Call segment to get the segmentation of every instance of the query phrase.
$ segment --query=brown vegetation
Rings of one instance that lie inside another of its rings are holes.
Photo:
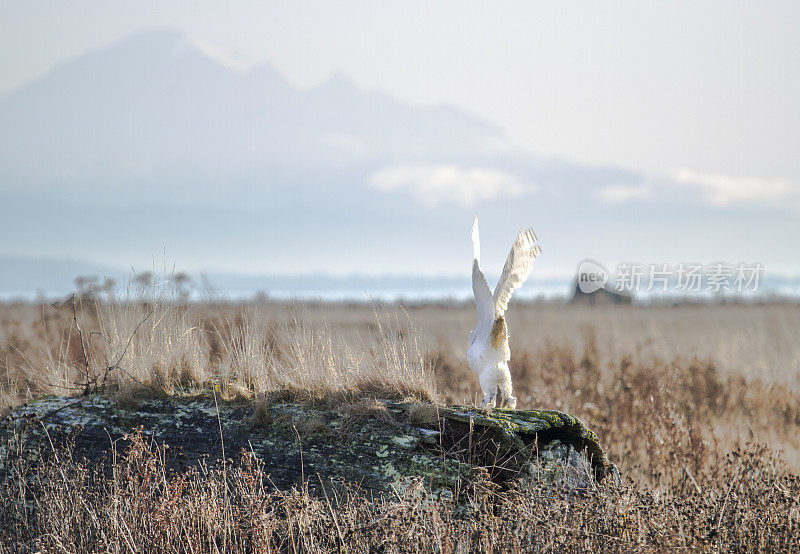
[[[3,483],[1,539],[41,550],[177,550],[316,550],[455,551],[688,549],[793,550],[800,548],[800,402],[797,346],[786,337],[800,336],[800,307],[787,305],[660,308],[608,307],[591,309],[516,305],[509,313],[512,355],[511,370],[520,407],[556,408],[580,417],[596,432],[625,477],[621,485],[606,483],[576,498],[544,489],[528,494],[492,491],[489,485],[474,482],[467,509],[442,500],[428,501],[422,489],[394,498],[365,499],[354,489],[350,497],[314,497],[303,491],[282,492],[271,489],[256,459],[223,473],[168,475],[154,452],[142,441],[125,456],[110,482],[70,459],[41,468],[47,484],[31,521],[16,481]],[[91,379],[118,365],[101,381],[109,394],[128,396],[145,391],[167,394],[217,386],[223,395],[337,400],[352,418],[381,417],[371,398],[379,394],[436,398],[445,402],[469,402],[480,390],[462,355],[471,321],[468,306],[419,306],[396,318],[364,306],[206,305],[84,302],[77,312],[84,335]],[[0,310],[0,376],[6,406],[45,392],[81,393],[87,384],[82,349],[69,304],[58,306],[3,306]],[[765,369],[748,358],[736,365],[726,344],[736,352],[764,353],[771,366]],[[420,408],[419,418],[434,417]]]
[[[333,488],[321,496],[309,494],[308,490],[279,491],[270,486],[266,470],[245,451],[240,465],[199,474],[195,469],[180,475],[166,473],[161,455],[138,434],[110,478],[71,460],[61,460],[39,470],[44,486],[33,520],[24,509],[25,491],[6,482],[0,501],[1,552],[19,547],[27,550],[77,552],[104,551],[158,552],[277,551],[501,552],[516,551],[606,551],[700,549],[795,551],[800,545],[800,480],[781,467],[775,456],[751,444],[724,457],[709,477],[690,484],[642,491],[631,483],[600,486],[574,498],[544,488],[522,494],[514,491],[499,493],[480,481],[473,483],[459,507],[449,500],[431,500],[420,485],[394,497],[365,498],[356,488],[344,495]]]

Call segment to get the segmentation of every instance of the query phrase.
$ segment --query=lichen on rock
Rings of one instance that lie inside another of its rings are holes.
[[[523,487],[533,481],[574,489],[588,488],[594,480],[618,474],[600,446],[597,436],[575,418],[560,412],[544,410],[482,410],[465,406],[425,406],[374,399],[379,410],[357,418],[336,407],[298,402],[262,403],[255,411],[253,402],[224,402],[211,396],[143,398],[134,403],[123,403],[99,394],[76,398],[45,396],[15,410],[0,424],[0,479],[10,471],[15,458],[22,456],[32,465],[60,448],[70,448],[74,458],[106,465],[113,453],[124,450],[128,434],[139,428],[152,441],[169,446],[164,457],[168,467],[175,471],[200,463],[237,462],[243,449],[261,460],[273,486],[287,490],[305,480],[312,491],[320,484],[352,483],[368,490],[395,494],[420,484],[434,497],[450,497],[477,474],[486,474],[501,487]],[[416,416],[421,410],[433,415],[425,420]]]

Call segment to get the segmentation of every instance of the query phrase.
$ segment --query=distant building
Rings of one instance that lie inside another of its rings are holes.
[[[607,287],[601,288],[590,293],[585,293],[581,291],[576,279],[574,286],[574,292],[568,304],[588,305],[592,306],[597,305],[628,305],[632,303],[632,298],[630,295],[621,293]]]

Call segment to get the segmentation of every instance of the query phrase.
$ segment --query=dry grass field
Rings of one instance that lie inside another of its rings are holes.
[[[169,476],[150,447],[142,442],[125,456],[112,482],[103,481],[76,460],[40,470],[49,485],[35,517],[21,526],[19,517],[2,519],[0,535],[8,544],[53,551],[375,550],[379,551],[644,550],[798,550],[800,544],[800,305],[788,304],[652,307],[582,307],[553,304],[515,304],[508,313],[512,353],[511,370],[520,408],[538,407],[564,410],[583,419],[597,434],[624,476],[622,484],[605,483],[577,498],[543,489],[524,496],[475,483],[470,496],[472,515],[445,501],[427,503],[422,495],[368,501],[354,492],[351,499],[319,499],[300,491],[278,493],[264,489],[258,460],[249,460],[228,474]],[[477,380],[466,367],[464,351],[474,316],[472,305],[285,304],[272,302],[184,304],[141,300],[122,303],[84,300],[76,305],[0,305],[0,393],[4,410],[42,393],[77,394],[96,387],[121,397],[146,391],[170,394],[219,387],[224,397],[257,397],[273,391],[290,391],[299,398],[337,398],[344,403],[365,395],[414,397],[444,402],[472,403],[480,394]],[[5,483],[1,511],[22,514],[14,483]]]

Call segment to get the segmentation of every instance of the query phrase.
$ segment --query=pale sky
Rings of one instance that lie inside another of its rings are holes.
[[[0,2],[0,93],[38,77],[66,58],[100,47],[143,28],[159,26],[179,29],[191,40],[238,64],[269,61],[298,86],[311,86],[340,70],[364,87],[384,91],[407,101],[424,104],[451,103],[502,127],[514,143],[530,151],[581,162],[609,164],[646,173],[654,178],[693,175],[696,179],[752,187],[800,186],[800,32],[800,2],[569,2],[508,2],[503,4],[480,2],[184,2],[143,1],[127,2],[13,2]]]

